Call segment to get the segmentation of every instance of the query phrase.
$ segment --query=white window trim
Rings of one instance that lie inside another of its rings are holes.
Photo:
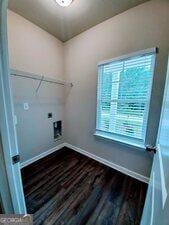
[[[101,138],[105,140],[107,140],[118,143],[124,145],[129,146],[127,147],[132,147],[144,150],[145,148],[146,150],[146,146],[140,141],[138,141],[134,142],[129,140],[129,138],[120,138],[120,135],[115,135],[112,133],[96,130],[94,134],[93,135],[97,137]]]
[[[137,51],[132,53],[126,54],[121,56],[106,60],[102,61],[97,64],[97,66],[99,66],[111,63],[111,62],[120,61],[124,60],[124,59],[126,60],[139,55],[154,54],[158,52],[158,48],[156,47],[152,48],[150,48],[143,50]]]
[[[102,61],[97,64],[98,70],[98,75],[100,72],[100,71],[99,67],[116,61],[121,61],[125,59],[126,60],[135,57],[148,54],[155,54],[154,60],[153,63],[153,75],[151,79],[150,89],[148,97],[149,101],[148,102],[148,108],[146,116],[146,124],[147,124],[144,138],[144,142],[141,140],[140,142],[139,140],[134,142],[133,139],[130,142],[130,137],[119,137],[122,135],[117,134],[117,135],[113,133],[99,130],[97,127],[98,123],[98,119],[97,115],[99,110],[98,107],[99,107],[97,103],[96,105],[96,120],[95,131],[93,135],[97,137],[112,141],[117,142],[121,144],[126,145],[130,147],[134,147],[142,150],[146,149],[146,142],[145,144],[147,133],[148,122],[148,118],[150,111],[150,106],[152,95],[151,97],[155,69],[156,55],[158,51],[158,48],[156,47],[152,47],[154,48],[150,48],[143,50],[142,50],[128,54],[123,55],[119,57],[114,58]],[[97,101],[98,103],[98,92],[100,89],[98,90],[99,80],[98,78],[96,95],[97,97]],[[97,76],[100,77],[99,75]]]

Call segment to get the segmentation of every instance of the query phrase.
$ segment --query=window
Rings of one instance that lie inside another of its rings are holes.
[[[155,60],[155,55],[156,49],[149,49],[151,50],[146,50],[116,59],[104,62],[98,65],[98,82],[97,105],[97,116],[96,135],[104,136],[106,137],[135,145],[144,145],[147,124],[147,120],[149,108],[151,89]]]

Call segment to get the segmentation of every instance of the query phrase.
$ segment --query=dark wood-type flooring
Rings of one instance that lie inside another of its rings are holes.
[[[3,214],[2,206],[1,205],[1,201],[0,203],[0,214]]]
[[[38,161],[37,162],[22,169],[22,175],[26,202],[28,213],[34,214],[34,224],[77,225],[139,225],[145,199],[147,185],[121,173],[116,171],[93,160],[71,150],[63,149],[55,153]]]

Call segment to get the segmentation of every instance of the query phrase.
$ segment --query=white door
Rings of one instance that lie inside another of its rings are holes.
[[[157,152],[154,158],[150,182],[147,195],[144,209],[142,218],[141,225],[169,225],[169,63],[168,68],[165,90],[163,103],[160,123],[157,141]]]
[[[22,214],[26,213],[26,209],[21,178],[19,162],[14,164],[12,157],[18,155],[18,149],[17,144],[16,133],[13,118],[14,115],[9,81],[9,72],[7,40],[7,6],[8,0],[0,0],[0,132],[2,143],[3,154],[6,168],[7,176],[14,212],[18,214]]]

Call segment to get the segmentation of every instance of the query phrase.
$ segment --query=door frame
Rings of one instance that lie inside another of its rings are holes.
[[[2,146],[1,135],[0,138],[0,169],[1,173],[0,180],[0,204],[3,212],[4,214],[4,212],[9,214],[9,213],[13,212],[13,208],[10,192],[8,183],[6,170],[5,166],[4,155],[2,149],[3,149]]]
[[[7,174],[7,178],[10,192],[13,209],[14,213],[19,214],[25,214],[26,212],[25,200],[24,195],[20,167],[20,163],[13,164],[12,159],[13,156],[18,155],[18,146],[17,142],[16,131],[13,118],[14,118],[14,109],[12,99],[9,76],[10,72],[9,67],[8,46],[7,35],[7,12],[8,0],[0,0],[0,129],[2,141],[2,145],[5,165]]]

